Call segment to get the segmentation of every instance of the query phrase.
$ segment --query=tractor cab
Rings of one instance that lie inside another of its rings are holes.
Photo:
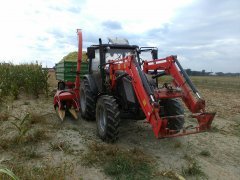
[[[158,49],[155,47],[140,47],[136,45],[129,45],[129,44],[128,40],[124,39],[114,39],[108,38],[110,43],[106,44],[102,44],[102,40],[100,38],[99,41],[99,45],[93,45],[87,48],[87,53],[89,61],[89,73],[94,75],[95,76],[99,76],[99,80],[103,75],[104,77],[104,67],[108,67],[108,62],[111,61],[115,61],[126,58],[127,56],[134,55],[138,62],[140,66],[142,65],[145,60],[153,60],[158,58]]]
[[[93,45],[87,48],[87,53],[89,60],[89,74],[85,75],[85,79],[83,79],[82,86],[80,93],[81,98],[80,100],[82,109],[81,114],[86,119],[94,119],[94,113],[86,112],[90,109],[95,109],[85,107],[87,99],[85,100],[86,95],[84,94],[88,93],[85,89],[90,86],[89,96],[96,97],[100,94],[111,94],[115,96],[117,100],[121,113],[121,117],[127,118],[139,119],[143,119],[145,116],[142,111],[138,102],[134,89],[133,89],[130,76],[121,70],[116,70],[118,80],[115,87],[111,87],[110,83],[111,79],[109,65],[110,62],[117,62],[121,60],[130,56],[134,56],[138,65],[140,66],[143,64],[144,60],[149,59],[149,55],[151,60],[157,57],[157,48],[153,47],[147,47],[139,48],[139,46],[134,45],[130,45],[126,39],[109,39],[109,43],[103,44],[101,38],[98,45]],[[140,73],[144,73],[143,72],[141,67]]]
[[[125,58],[130,55],[135,55],[133,56],[139,57],[139,47],[135,45],[129,45],[128,41],[125,39],[114,39],[108,38],[109,42],[107,44],[103,44],[101,39],[99,39],[99,44],[97,45],[93,45],[87,48],[87,53],[89,61],[89,75],[92,75],[93,79],[97,80],[96,87],[97,85],[98,92],[103,92],[103,93],[107,91],[106,84],[106,73],[108,73],[108,65],[109,61],[116,61]]]
[[[90,71],[98,71],[100,66],[100,65],[108,63],[109,60],[119,60],[124,58],[130,55],[135,55],[135,56],[140,64],[142,61],[147,60],[153,60],[158,58],[158,49],[155,47],[140,47],[136,45],[129,45],[127,40],[123,39],[126,41],[120,41],[117,39],[118,41],[115,41],[109,38],[111,43],[106,44],[102,44],[102,42],[100,38],[99,41],[99,45],[91,45],[93,46],[87,48],[87,54],[89,59],[89,63]]]

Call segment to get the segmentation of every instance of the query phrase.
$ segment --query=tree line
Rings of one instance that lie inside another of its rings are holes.
[[[212,72],[206,72],[205,70],[199,71],[194,71],[190,69],[185,69],[186,73],[190,76],[240,76],[240,73],[233,73],[227,72],[229,73],[218,72],[214,72],[216,73]]]

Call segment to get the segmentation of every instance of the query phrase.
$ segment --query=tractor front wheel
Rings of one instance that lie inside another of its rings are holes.
[[[119,125],[120,121],[120,112],[118,108],[118,105],[115,98],[111,96],[106,95],[102,95],[98,100],[97,102],[96,109],[96,114],[97,130],[98,134],[102,140],[108,142],[112,143],[116,141],[118,138],[119,131],[118,130]]]
[[[161,101],[161,105],[163,105],[164,109],[164,116],[176,116],[176,118],[170,119],[169,118],[168,123],[167,127],[172,130],[176,130],[178,131],[183,128],[184,122],[184,110],[181,104],[178,99],[165,99]]]

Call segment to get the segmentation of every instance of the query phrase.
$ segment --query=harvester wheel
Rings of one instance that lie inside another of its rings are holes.
[[[84,119],[89,120],[94,120],[95,118],[95,106],[94,95],[90,88],[90,87],[89,83],[87,79],[83,79],[83,80],[81,84],[80,91],[80,103],[81,109],[80,107],[81,113],[81,115]]]
[[[118,105],[115,98],[111,96],[107,95],[103,95],[98,99],[96,107],[96,114],[97,130],[98,134],[102,140],[107,142],[114,143],[118,138],[119,131],[118,130],[119,125],[120,121],[120,112],[118,108]]]
[[[169,118],[167,127],[172,130],[179,130],[183,128],[184,122],[184,116],[178,116],[179,115],[184,115],[184,110],[178,99],[165,99],[161,101],[161,103],[164,107],[164,116],[177,116],[179,117],[173,118]]]

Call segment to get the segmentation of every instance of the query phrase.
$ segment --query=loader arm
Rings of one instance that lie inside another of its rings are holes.
[[[182,90],[181,91],[180,95],[175,95],[178,93],[171,93],[171,96],[181,97],[185,104],[192,113],[198,113],[205,112],[205,100],[202,99],[198,91],[191,81],[190,79],[178,61],[176,56],[170,56],[162,59],[158,59],[151,61],[146,61],[145,60],[143,69],[145,73],[149,73],[149,71],[153,71],[157,72],[159,70],[163,70],[166,75],[171,75],[173,79],[173,83],[175,87],[176,87]],[[161,97],[159,98],[164,98],[164,96],[160,93],[157,94]],[[193,96],[192,91],[197,97],[197,99]]]
[[[117,77],[116,71],[120,70],[125,72],[129,76],[131,77],[131,82],[139,103],[146,117],[147,122],[151,124],[154,134],[157,138],[161,138],[170,137],[180,136],[202,132],[206,130],[210,129],[212,120],[213,120],[215,113],[205,113],[205,102],[200,96],[198,92],[188,77],[183,71],[179,72],[179,71],[176,65],[177,60],[175,56],[170,56],[166,58],[162,59],[158,59],[151,61],[144,61],[143,71],[141,69],[134,56],[126,56],[128,57],[118,60],[111,60],[108,62],[109,66],[110,80],[111,88],[115,88],[116,84],[116,80],[121,77]],[[182,98],[184,102],[189,109],[193,113],[192,117],[197,119],[198,125],[192,130],[188,131],[184,129],[179,133],[176,132],[176,130],[169,130],[167,127],[168,119],[169,117],[159,117],[160,107],[159,100],[166,98],[175,98],[177,97]],[[156,88],[153,92],[147,83],[143,72],[148,73],[151,70],[157,72],[157,70],[163,70],[165,74],[171,75],[174,79],[174,85],[177,87],[183,89],[180,91],[175,91],[171,89],[166,88],[162,90]],[[200,97],[197,101],[192,94],[191,88],[195,90],[193,92]],[[188,87],[190,85],[191,89]]]
[[[142,80],[139,74],[137,66],[138,64],[135,59],[134,56],[127,56],[126,58],[119,60],[117,60],[109,61],[109,63],[111,86],[113,88],[115,88],[116,84],[117,77],[115,71],[120,70],[124,71],[130,76],[132,80],[131,81],[133,87],[139,103],[145,115],[147,120],[152,126],[155,135],[158,139],[159,135],[160,129],[162,126],[163,121],[160,119],[159,114],[159,108],[153,97],[153,94],[148,94],[143,85]]]

